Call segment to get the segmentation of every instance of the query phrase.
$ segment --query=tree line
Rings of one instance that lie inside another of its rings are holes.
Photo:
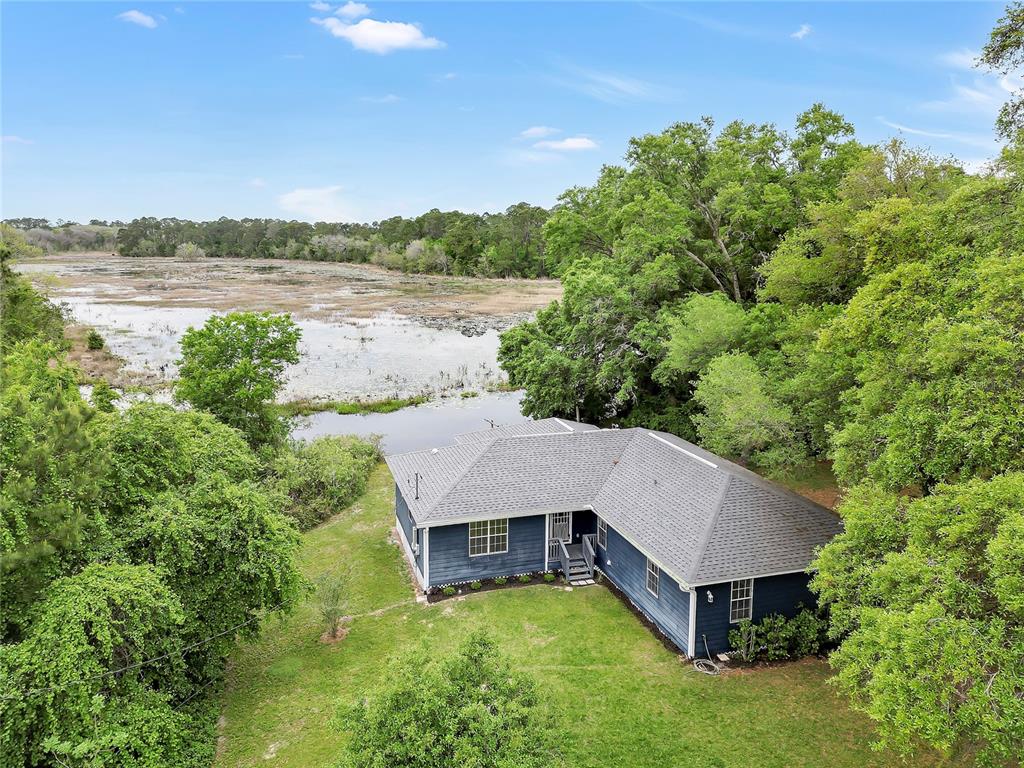
[[[813,460],[828,460],[845,494],[839,508],[846,530],[818,554],[812,585],[830,611],[830,633],[840,647],[830,656],[839,687],[876,722],[882,743],[904,752],[925,746],[977,755],[985,762],[1019,761],[1024,753],[1024,200],[1024,153],[1019,106],[1004,110],[999,127],[1012,139],[988,172],[968,175],[954,160],[936,158],[897,139],[873,147],[860,144],[849,122],[820,104],[799,115],[792,133],[765,124],[684,122],[630,141],[625,165],[605,167],[593,185],[566,190],[543,229],[549,257],[559,268],[564,297],[501,337],[499,359],[513,386],[525,389],[525,413],[666,429],[769,473],[792,473]],[[1020,62],[1024,9],[1017,3],[992,36],[1000,61]]]
[[[200,222],[171,218],[140,218],[129,222],[117,231],[117,249],[122,256],[238,257],[300,259],[374,264],[403,271],[461,275],[539,277],[549,275],[553,267],[547,262],[540,230],[547,218],[547,210],[521,202],[498,214],[474,214],[434,209],[415,218],[394,217],[369,224],[285,221],[272,219],[228,219]]]

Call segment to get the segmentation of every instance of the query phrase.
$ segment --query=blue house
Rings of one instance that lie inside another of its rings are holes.
[[[729,627],[746,618],[756,620],[774,612],[792,616],[801,604],[814,605],[806,571],[815,551],[841,530],[834,513],[737,465],[670,434],[637,428],[605,429],[557,418],[458,435],[455,445],[386,457],[396,484],[397,531],[423,591],[488,578],[559,569],[571,583],[590,583],[599,571],[685,654],[695,656],[727,650]]]

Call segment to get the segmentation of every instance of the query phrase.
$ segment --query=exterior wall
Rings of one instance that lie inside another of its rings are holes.
[[[418,533],[414,527],[414,522],[407,504],[397,483],[395,487],[396,511],[396,517],[407,542],[410,548],[415,552],[414,544],[417,542],[417,537]],[[421,578],[423,573],[422,552],[422,540],[420,540],[420,551],[414,555],[415,562],[415,566]]]
[[[731,582],[696,587],[696,620],[695,643],[697,656],[704,656],[703,636],[707,638],[708,650],[713,654],[729,650],[728,632],[738,625],[729,623]],[[797,613],[799,604],[812,608],[816,605],[816,599],[807,586],[810,577],[805,572],[754,579],[753,588],[752,619],[756,621],[776,612],[790,618]],[[713,596],[713,602],[708,604],[707,595],[709,589]]]
[[[617,587],[684,653],[688,653],[690,593],[680,589],[679,584],[662,571],[660,578],[658,598],[651,594],[646,587],[646,556],[609,526],[607,540],[607,549],[598,546],[596,564],[613,584]]]
[[[545,515],[508,518],[509,537],[508,552],[500,554],[469,556],[469,524],[431,527],[429,531],[429,587],[469,581],[485,578],[541,571],[545,569],[546,541]]]

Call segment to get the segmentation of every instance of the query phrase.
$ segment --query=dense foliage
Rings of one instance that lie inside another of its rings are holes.
[[[730,123],[716,134],[712,120],[676,124],[662,133],[631,140],[627,157],[629,168],[606,166],[594,187],[568,190],[544,227],[549,257],[560,266],[565,297],[539,313],[537,319],[503,334],[499,358],[513,385],[526,388],[524,409],[533,416],[569,415],[591,420],[649,424],[692,436],[692,391],[697,361],[686,359],[678,369],[665,362],[671,329],[694,314],[686,302],[696,293],[719,292],[728,300],[744,306],[756,297],[760,267],[791,229],[805,223],[808,207],[837,197],[839,181],[868,151],[849,138],[853,127],[818,104],[799,117],[793,138],[769,125]]]
[[[807,608],[801,608],[795,616],[788,618],[780,614],[772,614],[756,622],[745,619],[729,632],[730,646],[744,662],[772,661],[800,658],[820,652],[827,640],[828,621]]]
[[[294,561],[299,536],[291,520],[276,510],[277,495],[261,481],[264,469],[241,433],[208,414],[151,403],[136,404],[122,414],[112,407],[94,409],[80,396],[77,371],[66,363],[62,346],[53,343],[55,312],[18,276],[5,272],[4,304],[38,308],[22,318],[18,337],[4,346],[0,387],[0,602],[4,606],[0,634],[0,762],[4,765],[133,766],[202,766],[211,761],[213,712],[208,694],[222,676],[226,656],[237,638],[254,635],[264,614],[293,606],[304,587]]]
[[[273,467],[274,489],[285,498],[284,512],[294,519],[300,530],[307,530],[347,507],[365,490],[370,471],[382,457],[378,442],[348,437],[324,436],[307,443],[294,441],[276,456]]]
[[[375,768],[379,766],[406,766],[410,768],[446,768],[457,765],[472,768],[540,768],[554,763],[550,731],[545,722],[534,682],[524,674],[514,671],[487,636],[478,632],[468,636],[454,655],[440,659],[425,659],[422,653],[398,659],[391,667],[389,678],[372,697],[343,714],[340,722],[350,739],[342,764],[356,768]]]
[[[875,720],[887,744],[907,751],[921,742],[948,749],[964,743],[980,742],[983,756],[993,760],[1019,760],[1024,752],[1024,473],[1008,473],[986,480],[939,486],[927,497],[914,499],[866,484],[852,491],[842,507],[847,531],[820,554],[815,586],[832,606],[834,634],[848,634],[833,658],[840,686]]]
[[[189,327],[180,342],[179,379],[175,386],[175,398],[214,415],[223,422],[241,431],[252,446],[279,444],[286,432],[286,425],[274,408],[274,400],[283,383],[285,366],[299,361],[298,344],[302,332],[289,315],[275,315],[268,313],[235,312],[224,315],[214,315],[199,329]]]

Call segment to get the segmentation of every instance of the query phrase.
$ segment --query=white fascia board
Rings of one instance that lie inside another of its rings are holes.
[[[726,583],[733,581],[748,579],[762,579],[776,576],[789,575],[800,573],[811,574],[808,568],[797,569],[767,573],[749,574],[732,576],[696,583],[689,585],[694,588]]]

